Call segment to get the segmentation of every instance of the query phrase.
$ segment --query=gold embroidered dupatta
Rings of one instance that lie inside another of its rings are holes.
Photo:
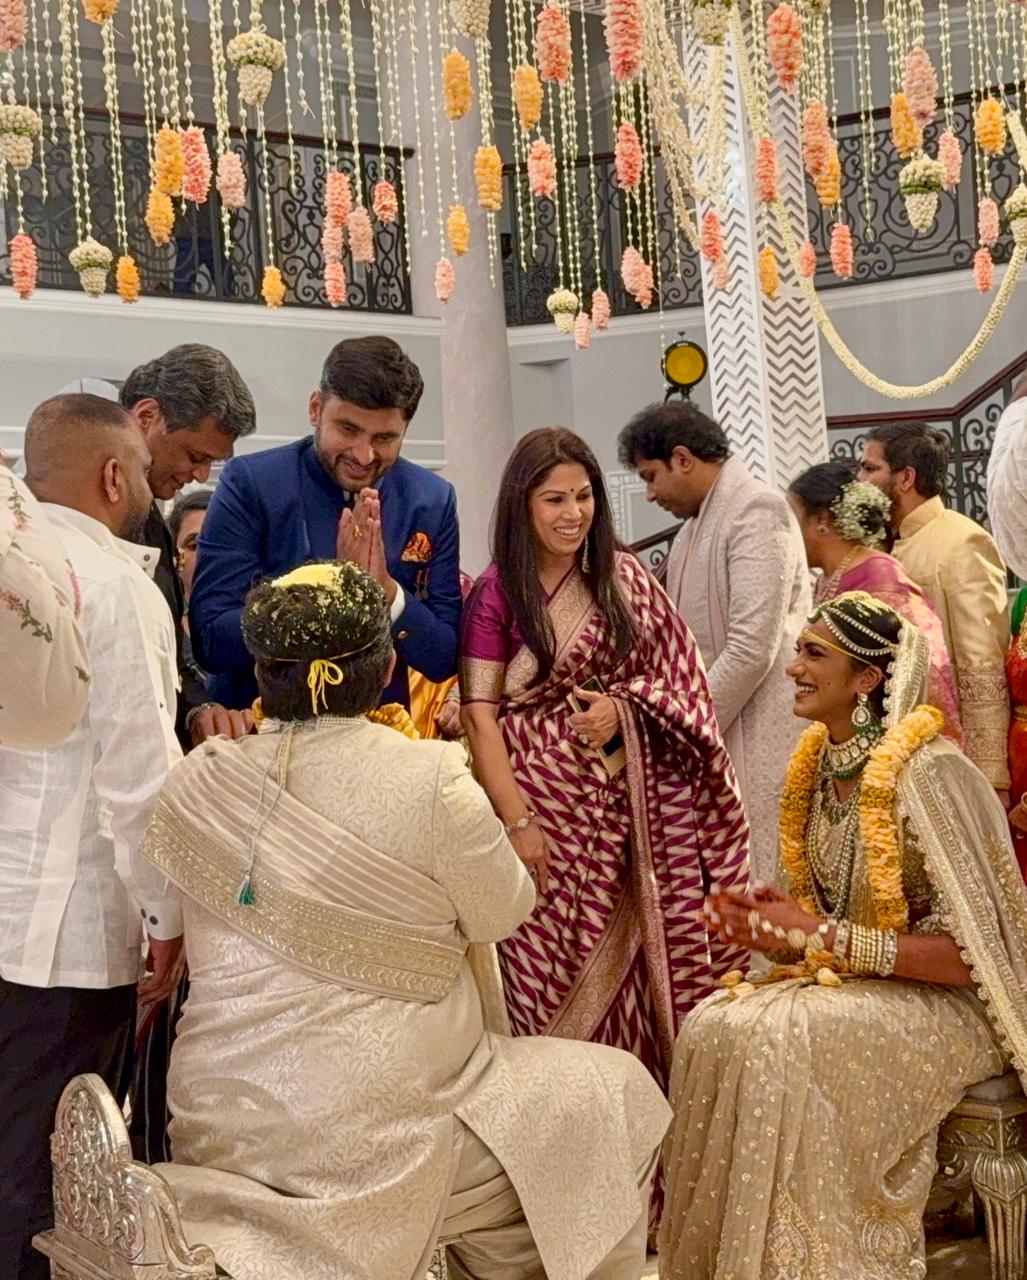
[[[236,897],[250,861],[247,837],[261,790],[262,772],[236,743],[218,739],[186,759],[169,777],[141,851],[190,897],[280,959],[330,981],[378,995],[436,1003],[452,988],[467,949],[457,929],[452,904],[440,885],[330,822],[283,790],[255,838],[252,905],[241,905]]]

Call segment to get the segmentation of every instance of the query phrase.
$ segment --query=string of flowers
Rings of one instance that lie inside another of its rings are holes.
[[[348,0],[339,0],[339,26],[340,40],[346,59],[347,89],[349,113],[349,140],[353,150],[354,164],[353,181],[355,206],[348,220],[351,249],[354,260],[369,264],[374,262],[373,234],[369,217],[363,208],[364,194],[364,176],[359,127],[359,87],[352,19]]]
[[[295,144],[293,125],[293,102],[289,54],[291,49],[294,53],[302,73],[302,59],[301,32],[299,26],[295,26],[290,36],[288,22],[288,13],[286,0],[279,0],[279,18],[285,53],[282,69],[286,124],[286,141],[288,162],[289,188],[293,198],[299,198],[299,158]],[[183,17],[186,11],[183,5]]]
[[[128,236],[117,71],[114,22],[112,13],[102,19],[101,29],[103,72],[110,141],[110,165],[114,202],[115,228],[120,250],[115,279],[117,293],[125,303],[131,304],[138,300],[141,290],[141,281],[137,263],[131,253]]]
[[[434,285],[436,297],[444,306],[451,300],[455,287],[455,270],[446,252],[441,147],[441,142],[438,129],[432,129],[430,133],[432,158],[434,169],[435,218],[438,241],[438,257],[434,274]],[[427,65],[429,78],[429,95],[432,103],[436,103],[436,84],[435,79],[436,51],[433,26],[426,11],[424,11]],[[416,78],[417,68],[412,65],[412,73]],[[426,234],[426,225],[422,225],[422,236]]]
[[[384,17],[380,0],[371,0],[370,10],[371,16],[373,60],[375,87],[375,102],[378,132],[379,152],[379,177],[372,190],[372,208],[377,219],[384,225],[390,225],[396,221],[398,214],[398,197],[393,183],[386,178],[386,147],[382,88],[382,52]]]
[[[564,83],[569,78],[571,70],[571,34],[569,20],[557,0],[550,0],[539,12],[536,25],[535,44],[536,62],[540,78],[544,82],[550,81]]]
[[[600,224],[598,209],[598,176],[596,166],[590,163],[587,170],[589,192],[591,233],[593,248],[593,289],[590,302],[591,314],[591,330],[602,332],[608,330],[611,310],[609,299],[603,287],[604,282]],[[581,56],[586,128],[586,155],[594,157],[595,149],[590,82],[590,66],[585,0],[579,0]],[[629,47],[634,37],[634,30],[617,30],[612,37],[613,46],[620,43],[619,65],[625,74],[631,61]],[[630,26],[632,19],[625,10],[613,16],[613,24],[619,27]],[[610,20],[610,10],[619,0],[608,0],[607,19]],[[641,29],[641,15],[636,5],[634,9]],[[607,43],[611,47],[611,33],[607,30]],[[626,7],[632,7],[632,0],[625,0]],[[639,65],[644,54],[639,52]]]
[[[215,185],[220,198],[222,231],[226,255],[231,253],[232,239],[232,212],[244,206],[246,197],[246,181],[240,158],[230,149],[230,117],[227,66],[221,0],[208,0],[208,18],[209,44],[212,79],[212,98],[215,127]]]
[[[767,43],[769,57],[779,83],[787,93],[795,93],[803,65],[803,25],[799,13],[785,0],[781,1],[767,20]]]
[[[871,43],[868,7],[868,0],[856,0],[857,63],[859,87],[862,198],[861,207],[864,240],[869,243],[876,239],[874,200],[872,196],[872,180],[874,175],[876,159],[873,118],[874,103],[871,64]]]
[[[833,270],[838,277],[844,279],[852,278],[854,271],[854,251],[850,228],[844,223],[839,221],[834,223],[831,229],[830,248],[830,256]]]
[[[271,190],[271,176],[269,148],[265,126],[263,103],[258,103],[257,108],[257,132],[261,141],[261,161],[264,197],[265,233],[265,256],[267,264],[263,274],[261,292],[266,305],[270,309],[277,309],[284,303],[286,292],[284,278],[276,262]]]
[[[636,79],[642,70],[644,59],[644,41],[641,9],[638,0],[606,0],[604,22],[604,29],[611,72],[616,83],[623,84]]]

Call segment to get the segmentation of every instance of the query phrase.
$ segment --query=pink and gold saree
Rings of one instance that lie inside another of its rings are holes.
[[[582,576],[574,569],[548,602],[557,648],[552,674],[542,685],[530,685],[537,665],[520,637],[495,565],[479,579],[465,609],[460,678],[463,701],[498,704],[500,724],[516,778],[550,845],[550,888],[530,919],[499,948],[513,1034],[548,1034],[609,1044],[630,1051],[665,1085],[679,1022],[739,955],[708,935],[700,913],[705,889],[711,881],[743,886],[747,878],[748,830],[734,774],[719,733],[700,655],[680,616],[662,590],[631,555],[618,556],[618,579],[636,620],[637,639],[630,653],[618,663],[606,625]],[[627,766],[611,778],[598,754],[580,743],[569,727],[571,689],[594,677],[616,702],[627,756]]]

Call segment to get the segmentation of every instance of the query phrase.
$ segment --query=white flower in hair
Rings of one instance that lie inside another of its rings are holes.
[[[862,481],[854,480],[846,484],[830,509],[837,531],[844,539],[870,547],[879,546],[883,540],[883,531],[892,502],[880,488]]]

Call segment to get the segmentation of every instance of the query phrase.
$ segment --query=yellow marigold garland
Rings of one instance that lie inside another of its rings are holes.
[[[773,247],[767,246],[760,251],[758,259],[758,272],[762,292],[771,300],[775,299],[781,283],[780,273]]]
[[[482,146],[477,149],[474,160],[474,172],[477,188],[477,198],[479,206],[491,212],[498,212],[502,206],[502,159],[496,146]]]
[[[512,92],[517,111],[521,130],[528,134],[540,122],[543,103],[543,89],[536,68],[529,64],[521,64],[514,69]]]
[[[470,109],[473,96],[470,61],[458,51],[454,49],[447,54],[443,62],[442,78],[445,110],[448,118],[453,121],[462,118]]]
[[[132,255],[124,254],[119,257],[116,268],[116,290],[119,297],[126,303],[130,304],[137,301],[141,292],[141,283],[139,269]]]
[[[153,169],[154,184],[158,190],[169,196],[181,195],[185,168],[185,163],[181,136],[178,130],[165,126],[158,131],[155,142]]]
[[[902,883],[902,866],[895,809],[897,784],[900,772],[917,750],[941,734],[945,720],[936,707],[921,704],[888,731],[871,753],[863,772],[858,805],[859,826],[868,880],[874,904],[877,928],[904,931],[908,926],[908,907]],[[794,898],[806,911],[817,914],[812,875],[806,852],[806,828],[821,752],[828,733],[825,726],[816,723],[804,732],[788,765],[780,809],[780,857]]]
[[[275,309],[281,306],[284,301],[286,292],[285,284],[280,269],[276,266],[268,266],[265,270],[263,277],[261,290],[264,301],[269,308]]]
[[[369,711],[365,715],[369,721],[391,728],[401,733],[409,739],[416,740],[421,737],[409,713],[400,703],[390,703]]]
[[[907,159],[916,153],[923,145],[923,132],[914,117],[905,92],[900,92],[893,95],[891,100],[890,119],[893,143],[897,152],[902,158]]]
[[[1000,155],[1005,148],[1007,133],[1006,124],[1001,103],[996,98],[988,97],[981,102],[977,110],[975,121],[975,137],[982,151],[989,155]]]
[[[467,252],[470,239],[470,226],[466,211],[461,204],[451,206],[447,221],[447,232],[451,248],[455,256],[461,256]]]
[[[168,243],[174,225],[175,215],[170,196],[155,186],[151,190],[148,198],[144,221],[155,244],[161,246]]]
[[[841,192],[841,171],[840,160],[837,147],[832,140],[825,167],[814,179],[814,184],[818,198],[823,206],[830,208],[839,203]]]

